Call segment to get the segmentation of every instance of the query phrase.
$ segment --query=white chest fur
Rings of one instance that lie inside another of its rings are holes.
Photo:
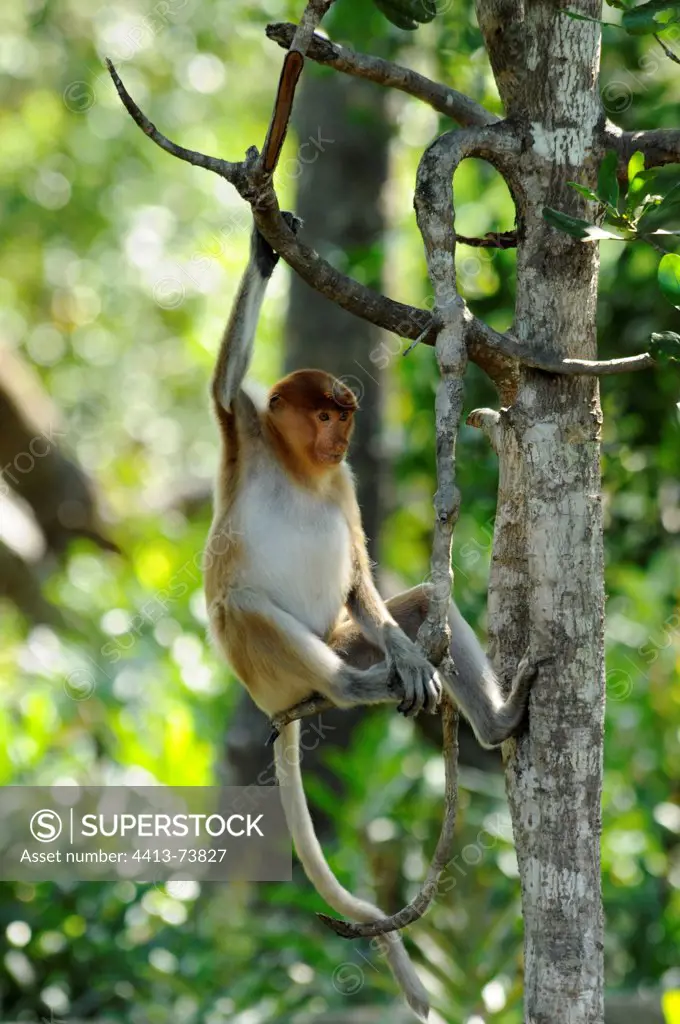
[[[236,524],[244,555],[243,569],[239,574],[242,585],[262,590],[278,605],[322,637],[334,623],[345,602],[351,582],[352,566],[350,532],[345,518],[337,505],[304,489],[293,486],[281,470],[269,464],[260,466],[245,484],[234,509]]]

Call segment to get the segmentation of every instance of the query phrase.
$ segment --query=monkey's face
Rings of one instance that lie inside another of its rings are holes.
[[[298,461],[314,474],[322,473],[340,464],[346,455],[353,428],[353,410],[324,408],[316,410],[295,408],[289,405],[278,408],[275,414],[275,420],[277,428]]]
[[[353,411],[346,409],[322,409],[312,414],[315,436],[313,444],[313,457],[321,466],[328,465],[332,466],[340,463],[344,458],[347,452],[353,428]]]
[[[299,370],[289,375],[274,386],[269,396],[268,411],[272,423],[299,465],[306,472],[316,476],[328,472],[341,463],[346,454],[353,428],[353,415],[358,406],[356,396],[343,382],[324,371],[316,370]]]

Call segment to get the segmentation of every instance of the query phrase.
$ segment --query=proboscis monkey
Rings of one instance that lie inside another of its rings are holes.
[[[263,401],[253,398],[243,387],[265,289],[279,257],[254,229],[249,260],[222,342],[212,384],[213,401],[222,439],[222,456],[216,488],[214,516],[205,556],[205,585],[211,635],[257,704],[271,719],[317,692],[343,707],[400,700],[399,710],[408,715],[436,709],[441,693],[440,679],[413,640],[428,610],[429,588],[423,585],[384,603],[373,583],[352,474],[344,461],[358,404],[352,391],[323,370],[300,370],[278,382]],[[520,672],[506,700],[474,632],[451,602],[452,653],[457,669],[452,695],[484,746],[498,745],[518,728],[524,713],[530,676]],[[284,726],[274,746],[277,770],[286,817],[298,855],[316,890],[336,912],[359,922],[378,920],[384,912],[343,888],[329,869],[314,831],[303,789],[299,763],[299,721]],[[416,1016],[427,1019],[428,996],[416,974],[397,931],[377,939]],[[288,224],[297,231],[298,220],[286,213]]]

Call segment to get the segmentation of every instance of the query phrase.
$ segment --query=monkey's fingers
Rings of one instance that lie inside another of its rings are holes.
[[[412,665],[405,669],[400,666],[400,679],[404,695],[398,707],[399,711],[407,717],[412,717],[423,711],[429,714],[436,713],[441,698],[442,686],[439,676],[429,663],[422,659],[421,663]]]
[[[424,707],[425,713],[434,714],[438,711],[442,695],[443,689],[442,683],[438,673],[435,672],[427,684],[427,691],[426,702]]]
[[[289,211],[282,211],[282,216],[290,230],[296,235],[304,223],[300,217]]]
[[[401,688],[403,693],[403,697],[397,708],[398,712],[402,714],[406,717],[412,717],[416,715],[420,709],[416,681],[414,677],[409,673],[404,673],[400,675]]]

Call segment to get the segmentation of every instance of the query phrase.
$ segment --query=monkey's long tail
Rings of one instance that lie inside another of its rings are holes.
[[[299,858],[309,879],[321,896],[337,913],[361,923],[379,920],[386,916],[378,907],[356,897],[341,885],[326,862],[322,849],[317,839],[305,796],[300,767],[300,722],[296,721],[284,727],[275,743],[276,769],[285,816]],[[429,1010],[428,995],[417,975],[398,931],[393,931],[377,938],[379,949],[386,959],[396,980],[401,987],[408,1003],[419,1020],[427,1022]]]

